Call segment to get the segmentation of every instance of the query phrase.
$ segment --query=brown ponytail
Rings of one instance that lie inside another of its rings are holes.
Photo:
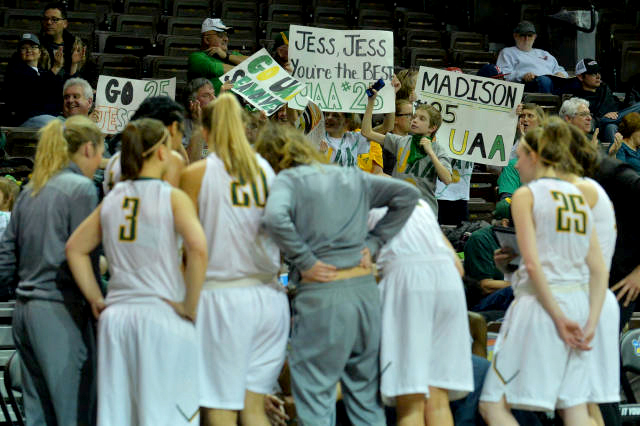
[[[567,173],[573,173],[581,176],[583,172],[582,166],[575,159],[571,153],[570,148],[572,136],[568,123],[558,117],[552,117],[540,126],[528,131],[525,135],[525,143],[532,151],[536,152],[540,159],[547,165]]]
[[[169,132],[161,121],[155,119],[143,118],[129,123],[122,134],[121,167],[122,180],[131,180],[137,178],[145,160],[151,157],[158,146],[166,143],[169,139]]]
[[[572,155],[578,164],[582,167],[584,176],[592,177],[597,169],[598,157],[597,147],[586,137],[583,131],[573,124],[568,123],[571,136],[570,150]]]

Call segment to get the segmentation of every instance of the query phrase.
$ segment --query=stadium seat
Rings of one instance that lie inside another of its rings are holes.
[[[202,18],[211,15],[211,10],[210,3],[206,0],[175,0],[173,3],[173,7],[172,16],[179,17],[187,17]]]
[[[8,49],[0,48],[0,95],[3,95],[2,90],[8,64],[8,63],[12,56],[16,52],[16,48]]]
[[[248,39],[230,38],[228,45],[228,51],[238,51],[242,54],[246,56],[250,56],[257,50],[258,44],[255,39]]]
[[[547,115],[553,115],[557,114],[560,108],[561,104],[561,97],[556,95],[545,93],[531,93],[525,92],[523,96],[523,103],[534,103],[541,107]]]
[[[400,46],[424,48],[435,48],[439,49],[442,48],[442,32],[434,30],[420,30],[410,29],[408,30],[400,31],[401,39],[402,41]]]
[[[141,78],[141,61],[137,56],[131,55],[112,54],[102,53],[93,53],[91,56],[96,63],[99,71],[99,75],[106,75],[118,77],[123,77],[137,79]]]
[[[357,27],[369,29],[393,30],[393,13],[383,9],[360,9],[357,19]]]
[[[255,20],[245,20],[229,19],[225,19],[224,22],[225,25],[233,28],[233,34],[228,35],[230,39],[240,39],[247,40],[251,39],[255,41],[257,32],[257,24]]]
[[[151,37],[147,36],[128,33],[107,34],[104,47],[104,53],[119,54],[128,54],[143,57],[149,54],[155,46]]]
[[[200,36],[201,31],[201,27],[203,19],[199,18],[171,17],[169,17],[167,21],[167,34],[172,35],[196,36]]]
[[[225,1],[222,5],[221,15],[225,25],[229,25],[226,21],[230,19],[237,20],[251,20],[255,22],[258,17],[258,9],[256,3],[237,1]]]
[[[38,134],[36,129],[22,128],[16,127],[18,128],[12,128],[7,134],[7,141],[4,149],[8,156],[11,157],[34,158],[38,139]]]
[[[163,14],[166,8],[163,0],[124,0],[124,13],[128,14],[145,15],[149,16],[154,15],[158,15]]]
[[[433,30],[438,29],[439,24],[437,19],[434,15],[427,13],[421,12],[407,11],[399,8],[395,10],[396,21],[398,28],[414,29]]]
[[[163,46],[164,56],[187,56],[194,52],[200,50],[201,41],[200,37],[179,36],[163,35],[158,35],[158,44]]]
[[[74,0],[73,5],[73,11],[78,12],[92,12],[98,15],[98,11],[102,11],[100,12],[106,14],[113,12],[121,12],[120,8],[116,10],[113,6],[119,5],[123,4],[122,3],[109,0]]]
[[[451,53],[452,61],[452,65],[462,68],[466,73],[474,73],[484,65],[488,63],[495,63],[497,57],[495,53],[486,51],[460,50],[452,50]]]
[[[42,10],[11,9],[5,10],[4,19],[4,28],[10,28],[19,29],[26,32],[32,32],[37,33],[41,30]]]
[[[406,46],[403,50],[403,55],[406,67],[419,66],[425,66],[437,68],[443,68],[448,65],[447,52],[442,49],[420,48],[408,48]]]
[[[72,34],[83,33],[93,33],[96,28],[96,14],[89,12],[68,12],[67,15],[68,29]]]
[[[116,17],[116,32],[127,32],[142,35],[154,35],[156,32],[157,24],[158,20],[156,16],[134,15],[123,14]]]
[[[346,2],[342,0],[313,0],[311,5],[313,9],[317,8],[318,7],[339,8],[343,8],[346,6]]]
[[[622,83],[628,83],[634,76],[638,76],[640,73],[640,41],[626,41],[622,43],[621,54],[621,63],[620,78]]]
[[[365,9],[376,10],[382,10],[387,11],[393,14],[393,9],[394,8],[390,7],[391,3],[387,1],[383,0],[355,0],[354,7],[354,11],[360,11]]]
[[[17,49],[18,43],[25,31],[18,29],[12,29],[4,28],[0,30],[0,49],[7,50],[12,50],[14,53]]]
[[[45,6],[51,2],[44,0],[16,0],[15,7],[19,9],[27,9],[38,10],[42,13]]]
[[[265,35],[265,39],[273,41],[278,33],[289,30],[289,24],[282,22],[268,22],[266,25]]]
[[[313,20],[314,24],[322,24],[335,25],[346,26],[348,25],[346,8],[342,7],[315,7],[313,14]]]
[[[449,49],[473,51],[483,51],[487,49],[487,39],[485,35],[471,32],[467,32],[453,31],[450,36]]]
[[[301,24],[304,22],[303,19],[304,14],[302,6],[298,5],[282,4],[270,4],[268,8],[268,21],[284,22],[292,24]]]
[[[4,371],[4,384],[10,405],[17,421],[14,423],[20,426],[24,426],[24,415],[18,402],[18,396],[22,391],[21,360],[17,351],[13,351],[12,355],[9,358]]]
[[[161,79],[176,77],[177,81],[187,82],[188,57],[178,57],[156,56],[148,55],[143,60],[146,75],[152,78]]]

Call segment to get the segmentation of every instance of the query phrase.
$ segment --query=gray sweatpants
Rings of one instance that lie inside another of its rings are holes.
[[[381,319],[379,291],[373,276],[366,276],[327,283],[301,284],[293,301],[293,325],[289,358],[293,393],[298,416],[302,425],[335,425],[336,384],[342,383],[343,398],[349,418],[354,425],[381,426],[386,424],[384,413],[379,396],[379,354]]]
[[[20,300],[16,302],[13,318],[13,336],[22,361],[23,394],[26,420],[28,426],[55,425],[60,426],[91,425],[95,424],[96,391],[95,380],[95,336],[89,310],[83,304],[77,303],[72,304],[43,300]]]

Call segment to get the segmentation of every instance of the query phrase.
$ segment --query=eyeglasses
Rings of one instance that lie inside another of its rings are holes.
[[[49,17],[44,17],[43,16],[42,21],[46,23],[51,22],[55,24],[56,24],[60,21],[64,20],[67,18]]]
[[[21,52],[36,51],[40,48],[37,46],[32,46],[24,45],[26,46],[22,46],[20,49]]]
[[[593,115],[589,112],[578,112],[580,113],[576,113],[575,116],[586,118],[584,117],[592,117]]]

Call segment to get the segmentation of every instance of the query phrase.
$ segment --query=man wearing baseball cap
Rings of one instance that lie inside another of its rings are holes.
[[[188,67],[188,81],[201,77],[209,79],[213,86],[217,96],[223,83],[218,79],[247,58],[236,51],[228,52],[227,46],[229,40],[228,35],[233,33],[233,28],[225,26],[221,19],[215,18],[207,18],[202,22],[201,32],[202,42],[201,47],[201,51],[193,53],[189,56]]]
[[[505,75],[508,81],[524,83],[526,92],[550,93],[554,91],[554,84],[552,76],[563,78],[569,77],[564,68],[559,65],[555,57],[546,51],[532,48],[537,36],[535,26],[530,21],[521,21],[515,28],[513,32],[516,46],[505,48],[501,51],[497,60],[497,65]]]
[[[613,95],[612,91],[601,79],[601,67],[595,59],[585,58],[579,61],[576,65],[575,74],[580,83],[580,87],[572,92],[573,95],[586,100],[589,102],[589,109],[595,122],[595,126],[600,129],[599,136],[601,141],[610,143],[614,142],[614,138],[618,128],[619,123],[625,115],[631,112],[635,112],[640,111],[640,103],[635,104],[626,108],[623,102]]]
[[[500,67],[494,64],[490,64],[488,63],[481,67],[478,71],[476,75],[483,77],[496,79],[501,80],[505,80],[505,76],[506,74],[502,71]]]

